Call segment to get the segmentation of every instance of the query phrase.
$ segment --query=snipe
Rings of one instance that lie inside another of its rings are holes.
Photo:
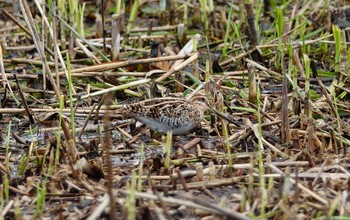
[[[123,111],[125,115],[130,116],[135,118],[146,125],[151,129],[160,133],[166,133],[171,130],[174,135],[186,134],[191,131],[195,128],[200,126],[201,121],[203,120],[205,111],[208,110],[208,106],[206,105],[205,101],[195,100],[197,101],[189,101],[181,99],[175,98],[160,98],[158,99],[154,99],[143,101],[139,103],[127,105],[123,106],[122,112]]]

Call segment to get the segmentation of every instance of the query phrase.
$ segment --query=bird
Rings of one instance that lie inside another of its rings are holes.
[[[205,101],[201,100],[191,100],[191,101],[178,98],[157,98],[146,100],[141,102],[122,106],[122,112],[124,112],[124,115],[130,116],[143,123],[151,129],[159,133],[165,134],[171,130],[173,135],[181,135],[186,134],[194,130],[195,128],[200,127],[201,122],[204,118],[206,110],[209,110],[208,106]]]

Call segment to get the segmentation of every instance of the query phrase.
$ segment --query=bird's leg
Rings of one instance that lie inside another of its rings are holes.
[[[136,120],[133,120],[129,125],[130,133],[133,137],[134,136],[138,133],[139,129],[136,129]]]
[[[195,131],[194,129],[196,135],[203,136],[205,136],[206,135],[204,129],[203,131],[203,127],[200,125],[198,125],[195,129],[194,127]]]

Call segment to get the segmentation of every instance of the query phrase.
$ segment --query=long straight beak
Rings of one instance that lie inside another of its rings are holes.
[[[207,104],[208,107],[210,111],[211,111],[220,117],[228,121],[229,122],[230,122],[238,127],[242,127],[242,125],[237,122],[233,120],[223,113],[218,111]]]

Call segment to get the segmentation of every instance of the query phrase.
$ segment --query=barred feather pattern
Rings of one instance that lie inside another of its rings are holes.
[[[170,101],[162,103],[158,103],[149,105],[147,103],[139,104],[139,103],[123,106],[123,110],[125,115],[129,115],[135,118],[139,121],[147,125],[151,129],[161,133],[166,133],[172,129],[173,135],[185,134],[189,132],[195,128],[199,126],[204,117],[204,112],[208,109],[205,103],[197,101],[193,102],[183,101],[176,101]]]

